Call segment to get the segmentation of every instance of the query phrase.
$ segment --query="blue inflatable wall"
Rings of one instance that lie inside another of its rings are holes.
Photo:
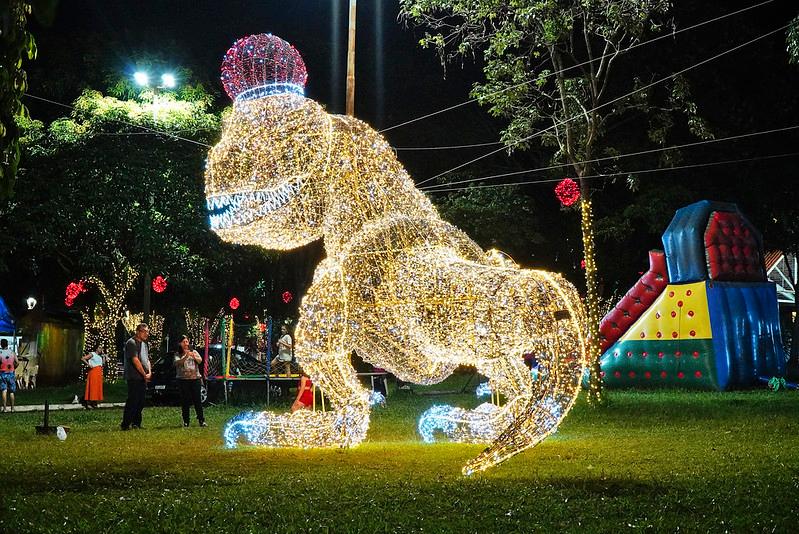
[[[781,341],[780,326],[775,285],[769,282],[761,283],[708,282],[708,301],[716,362],[716,373],[719,389],[723,390],[753,385],[760,376],[784,376],[786,371],[786,360]]]

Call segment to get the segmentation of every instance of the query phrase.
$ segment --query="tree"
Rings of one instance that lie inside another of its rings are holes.
[[[475,84],[472,93],[495,116],[510,119],[501,137],[510,150],[525,149],[535,140],[553,149],[553,161],[565,164],[579,181],[582,238],[584,253],[588,316],[590,379],[589,400],[596,403],[601,400],[599,332],[600,309],[594,233],[593,192],[587,177],[614,166],[612,162],[602,167],[591,160],[616,153],[608,135],[616,124],[638,116],[651,126],[646,133],[652,142],[663,144],[674,122],[670,118],[675,111],[688,116],[687,126],[696,136],[711,136],[691,100],[686,81],[678,78],[668,91],[632,92],[648,85],[645,81],[651,74],[638,65],[638,76],[630,77],[629,84],[615,76],[625,51],[648,34],[659,32],[666,26],[669,0],[467,0],[401,0],[400,17],[407,23],[428,28],[420,45],[437,48],[443,64],[482,52],[484,83]],[[661,101],[656,108],[652,103],[657,97]]]
[[[32,60],[36,58],[37,50],[35,39],[27,29],[28,17],[32,14],[44,22],[48,22],[52,19],[57,1],[51,0],[7,0],[0,9],[0,41],[2,48],[0,55],[0,199],[8,197],[12,194],[20,158],[19,131],[17,124],[17,117],[27,117],[27,109],[22,103],[21,99],[27,89],[27,76],[23,66],[25,60]]]
[[[111,281],[110,288],[101,280],[94,276],[87,277],[85,282],[91,285],[98,292],[94,305],[81,311],[85,330],[84,347],[84,352],[103,349],[103,353],[112,355],[104,370],[105,378],[114,381],[120,377],[120,371],[116,357],[115,344],[115,335],[117,325],[124,315],[125,309],[124,302],[138,275],[135,271],[120,258],[120,267],[114,267]]]
[[[87,90],[75,103],[73,115],[55,121],[47,127],[36,121],[24,121],[25,168],[21,172],[27,181],[7,217],[18,234],[30,236],[30,245],[41,254],[52,254],[65,272],[83,271],[97,273],[109,272],[115,257],[126,257],[133,267],[140,271],[144,268],[166,273],[175,273],[191,279],[203,264],[203,259],[192,252],[192,245],[209,236],[204,227],[205,205],[202,187],[202,166],[207,144],[220,128],[218,116],[206,113],[202,103],[180,102],[162,94],[157,101],[122,101]],[[169,135],[179,135],[189,141],[177,140]]]
[[[464,191],[451,192],[434,199],[442,217],[467,233],[484,249],[497,248],[507,253],[521,264],[529,264],[530,258],[525,256],[531,250],[530,243],[539,244],[544,243],[544,236],[539,232],[540,224],[536,215],[535,205],[532,198],[521,193],[518,188],[508,187],[497,190],[490,189],[470,188]]]
[[[796,65],[799,65],[799,16],[798,16],[792,20],[787,32],[786,40],[789,63]]]
[[[121,265],[119,257],[140,273],[162,274],[170,283],[164,296],[153,294],[153,306],[171,322],[174,316],[182,317],[182,308],[189,307],[212,317],[234,295],[242,300],[241,314],[261,314],[278,296],[250,290],[271,278],[270,287],[299,289],[283,280],[306,265],[287,266],[284,275],[274,269],[276,255],[259,248],[224,243],[208,229],[204,192],[204,163],[208,147],[219,133],[220,117],[207,111],[207,98],[184,101],[168,93],[143,93],[134,100],[124,101],[88,90],[74,102],[74,112],[47,125],[31,119],[21,119],[23,159],[20,175],[25,177],[25,187],[19,187],[14,200],[0,201],[0,226],[7,236],[0,262],[0,284],[10,292],[39,290],[49,304],[63,302],[65,283],[92,275],[107,281]],[[129,309],[141,311],[141,290],[134,292]]]
[[[114,269],[122,267],[117,259],[122,258],[139,272],[151,271],[169,276],[173,286],[207,287],[208,271],[214,268],[214,250],[219,241],[207,228],[203,187],[203,166],[207,147],[219,130],[219,117],[206,111],[207,104],[201,99],[195,102],[179,101],[169,94],[144,94],[137,100],[123,101],[87,90],[75,101],[73,113],[46,126],[41,122],[24,118],[19,121],[22,126],[23,165],[19,174],[25,177],[25,187],[19,189],[13,201],[0,204],[0,222],[11,237],[4,260],[28,258],[29,262],[15,267],[19,271],[32,264],[35,271],[43,265],[55,265],[55,279],[68,280],[91,275],[107,280]]]

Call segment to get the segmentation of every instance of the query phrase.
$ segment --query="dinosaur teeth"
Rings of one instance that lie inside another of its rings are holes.
[[[264,189],[226,195],[217,195],[207,197],[206,201],[211,229],[228,228],[235,225],[239,226],[248,224],[261,217],[286,205],[297,195],[303,184],[303,177],[299,177],[290,183],[285,183],[274,189]]]

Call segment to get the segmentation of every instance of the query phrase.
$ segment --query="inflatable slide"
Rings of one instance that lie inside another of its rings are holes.
[[[734,204],[706,201],[701,201],[678,210],[662,237],[664,251],[650,251],[649,269],[600,323],[602,351],[601,365],[603,380],[608,387],[680,387],[721,391],[755,385],[760,377],[784,376],[786,363],[782,347],[775,285],[766,279],[762,237]]]

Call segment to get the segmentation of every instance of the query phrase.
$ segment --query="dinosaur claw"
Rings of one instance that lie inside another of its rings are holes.
[[[302,410],[287,414],[277,414],[270,412],[243,412],[230,419],[226,425],[223,434],[226,448],[236,448],[240,441],[253,445],[259,445],[273,447],[295,447],[304,448],[327,447],[347,447],[357,445],[365,438],[369,423],[369,412],[346,406],[342,410],[326,412],[317,412]]]

